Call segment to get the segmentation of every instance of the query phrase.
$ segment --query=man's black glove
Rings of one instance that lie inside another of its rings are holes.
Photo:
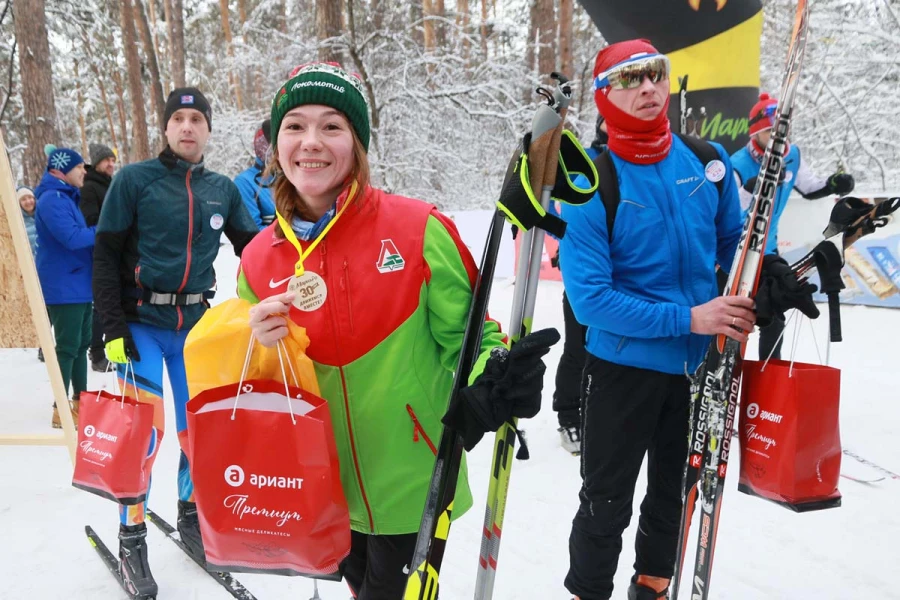
[[[748,179],[742,186],[744,190],[751,194],[753,193],[758,179],[758,175],[754,175],[754,176]],[[785,181],[786,173],[786,169],[782,168],[779,175],[779,186]]]
[[[757,317],[757,326],[764,327],[770,325],[774,319],[784,320],[784,314],[788,309],[796,308],[811,319],[817,318],[820,313],[812,298],[812,294],[817,291],[817,287],[807,281],[799,281],[788,263],[778,255],[765,255],[757,293],[755,298]]]
[[[526,335],[508,350],[504,347],[493,348],[482,373],[471,385],[462,389],[458,401],[448,411],[442,420],[444,424],[456,430],[463,438],[466,450],[471,450],[487,431],[496,431],[505,423],[513,418],[530,418],[535,416],[540,409],[544,375],[546,368],[542,359],[549,351],[550,347],[560,340],[560,334],[556,329],[550,328]]]
[[[855,186],[855,181],[852,175],[842,172],[837,172],[830,176],[827,183],[830,192],[836,195],[843,196],[852,192]]]
[[[559,265],[559,258],[560,252],[558,247],[557,250],[553,257],[550,258],[551,267],[558,269],[560,268]]]

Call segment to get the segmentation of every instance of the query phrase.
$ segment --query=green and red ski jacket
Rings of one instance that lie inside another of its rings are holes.
[[[322,397],[328,401],[340,462],[342,484],[349,505],[351,528],[362,533],[382,535],[406,534],[418,531],[435,459],[435,455],[467,319],[477,268],[452,221],[425,202],[388,194],[370,187],[360,199],[353,202],[303,264],[306,269],[323,277],[328,291],[323,305],[310,313],[291,308],[290,317],[307,331],[311,343],[306,351],[315,366]],[[285,292],[299,255],[293,245],[274,234],[277,222],[260,232],[243,252],[238,280],[238,296],[252,302]],[[497,323],[489,319],[485,324],[480,357],[470,381],[480,372],[490,350],[507,342]],[[453,515],[459,517],[473,504],[464,461],[460,470]]]

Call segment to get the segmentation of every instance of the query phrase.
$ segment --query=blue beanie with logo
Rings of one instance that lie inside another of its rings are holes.
[[[71,170],[80,164],[84,163],[82,156],[77,152],[68,148],[55,148],[49,153],[47,167],[48,171],[52,169],[60,171],[64,174],[68,174]]]

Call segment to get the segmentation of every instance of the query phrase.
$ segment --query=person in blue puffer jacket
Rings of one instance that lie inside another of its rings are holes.
[[[67,394],[71,383],[73,416],[77,418],[80,394],[87,387],[87,350],[90,345],[92,329],[92,269],[95,228],[87,226],[79,207],[80,191],[85,175],[84,161],[78,153],[68,148],[56,148],[49,154],[47,169],[35,191],[37,202],[35,212],[35,225],[38,248],[36,265],[44,299],[55,335],[56,352]],[[59,414],[54,404],[52,427],[59,427]]]
[[[560,261],[566,293],[578,322],[587,327],[586,356],[581,389],[582,417],[580,504],[570,533],[570,568],[564,586],[580,600],[610,599],[624,531],[631,519],[634,490],[644,456],[648,455],[648,483],[637,530],[635,572],[626,596],[632,600],[665,598],[673,571],[682,505],[681,481],[688,450],[690,376],[699,366],[712,335],[722,334],[744,343],[756,320],[753,299],[737,296],[717,297],[715,264],[731,265],[742,230],[739,196],[728,154],[717,143],[707,150],[719,156],[705,165],[682,139],[672,135],[667,116],[670,62],[645,40],[631,40],[610,45],[599,52],[594,69],[595,100],[607,123],[609,153],[616,171],[620,196],[612,232],[608,231],[605,205],[600,195],[581,207],[564,205],[562,215],[568,226],[561,243]]]
[[[19,202],[25,228],[32,254],[34,260],[36,260],[37,246],[37,236],[34,219],[35,217],[36,199],[33,191],[30,187],[24,186],[19,186],[16,191],[17,198]]]
[[[270,150],[271,133],[270,128],[270,119],[265,119],[255,134],[253,143],[255,157],[254,164],[234,178],[234,182],[240,192],[243,202],[258,228],[260,232],[275,220],[275,206],[272,195],[273,177],[265,175],[266,160]]]

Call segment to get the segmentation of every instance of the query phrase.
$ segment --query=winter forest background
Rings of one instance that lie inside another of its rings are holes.
[[[251,163],[253,133],[268,115],[272,96],[294,66],[315,60],[335,60],[363,75],[372,111],[373,137],[370,152],[376,181],[388,190],[434,202],[444,209],[486,208],[494,199],[516,141],[527,128],[536,98],[532,91],[552,70],[561,70],[578,83],[568,125],[585,143],[591,140],[596,112],[590,90],[593,59],[604,40],[576,0],[71,0],[0,0],[0,125],[18,182],[35,186],[45,165],[44,144],[74,147],[87,156],[87,143],[102,142],[117,149],[121,164],[153,157],[164,145],[160,124],[166,94],[177,85],[197,85],[213,103],[213,133],[206,157],[208,166],[232,177]],[[816,171],[828,175],[840,165],[857,177],[858,187],[871,191],[900,186],[900,121],[896,107],[900,85],[900,0],[813,0],[810,42],[802,78],[792,136]],[[764,28],[762,40],[762,88],[778,93],[796,0],[764,0]]]

